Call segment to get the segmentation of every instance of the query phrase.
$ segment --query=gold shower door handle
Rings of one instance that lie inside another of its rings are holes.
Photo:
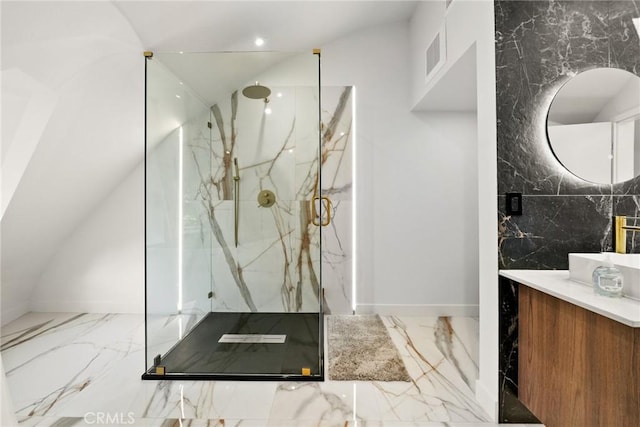
[[[330,224],[331,220],[331,215],[332,205],[331,201],[328,197],[324,196],[320,197],[321,196],[314,196],[311,201],[312,221],[313,225],[318,226],[326,226]],[[327,213],[325,221],[323,221],[321,217],[318,213],[316,206],[316,201],[322,203],[322,201],[326,201],[326,207],[325,209]]]

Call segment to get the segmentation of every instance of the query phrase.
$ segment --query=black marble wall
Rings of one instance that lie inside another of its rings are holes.
[[[552,153],[546,135],[546,117],[549,106],[558,89],[575,73],[598,67],[616,67],[640,75],[640,40],[631,19],[640,17],[640,0],[596,1],[507,1],[495,0],[498,181],[498,211],[499,265],[501,269],[567,269],[569,252],[595,252],[612,250],[611,229],[613,215],[640,216],[640,177],[624,183],[612,185],[598,185],[577,178],[561,166]],[[503,278],[500,283],[500,422],[523,422],[507,403],[512,394],[517,394],[517,285]],[[523,216],[507,216],[505,212],[505,196],[507,192],[523,193]],[[629,252],[640,253],[640,233],[630,234],[627,244]]]
[[[623,1],[495,1],[497,106],[499,225],[499,262],[502,269],[567,269],[569,252],[594,252],[611,250],[611,216],[616,215],[640,216],[640,177],[625,183],[613,185],[598,185],[577,178],[561,166],[550,149],[546,134],[546,113],[557,90],[575,73],[597,67],[617,67],[640,75],[640,40],[631,19],[640,16],[640,0]],[[523,216],[510,216],[504,214],[505,192],[519,192],[523,194]],[[632,252],[640,252],[640,232],[629,236],[628,246]]]

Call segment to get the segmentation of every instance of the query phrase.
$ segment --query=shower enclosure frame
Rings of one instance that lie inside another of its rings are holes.
[[[208,381],[219,380],[264,381],[324,381],[324,317],[321,256],[318,257],[317,277],[319,282],[317,322],[318,322],[318,371],[317,375],[286,373],[241,373],[224,373],[216,372],[190,373],[165,371],[158,358],[160,354],[156,356],[152,365],[149,364],[150,356],[149,325],[147,316],[149,312],[148,301],[150,294],[149,289],[147,233],[148,208],[147,204],[148,132],[148,84],[147,79],[148,63],[153,57],[153,52],[144,52],[145,62],[145,69],[144,146],[145,150],[144,165],[144,184],[145,246],[145,369],[141,379],[148,380],[204,380]],[[318,123],[316,152],[317,160],[317,182],[312,199],[309,204],[312,213],[311,222],[318,227],[318,246],[320,253],[322,246],[322,235],[321,228],[329,224],[331,219],[331,202],[328,197],[322,195],[322,175],[321,171],[322,143],[323,136],[321,127],[322,119],[320,49],[313,49],[313,55],[317,57],[317,103]],[[169,353],[201,323],[207,317],[203,317],[190,328],[185,337],[183,337],[166,351],[165,355]],[[233,159],[236,172],[236,179],[238,171],[237,159]],[[235,234],[237,247],[237,215]]]

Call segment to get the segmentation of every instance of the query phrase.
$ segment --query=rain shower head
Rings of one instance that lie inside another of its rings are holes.
[[[243,95],[251,99],[265,99],[271,94],[271,90],[268,87],[260,85],[257,81],[255,85],[251,85],[246,87],[242,90]]]

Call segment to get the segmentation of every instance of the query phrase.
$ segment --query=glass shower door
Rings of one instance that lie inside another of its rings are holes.
[[[147,140],[156,133],[173,135],[179,148],[147,148],[147,368],[144,379],[188,378],[193,379],[256,378],[322,379],[322,292],[320,266],[321,240],[320,226],[328,221],[326,206],[319,198],[320,177],[320,136],[319,55],[304,53],[247,52],[203,54],[157,54],[147,61]],[[152,239],[160,229],[174,237],[164,245],[171,247],[160,257]],[[183,323],[179,333],[166,337],[167,319],[172,317]],[[173,83],[156,88],[149,82],[164,79]],[[166,203],[167,194],[180,194],[179,202]],[[171,312],[167,296],[175,298],[175,310]],[[152,108],[164,113],[150,121]],[[166,114],[176,108],[183,116]],[[158,291],[165,288],[172,290],[164,295]],[[157,90],[164,95],[148,93]],[[164,181],[153,177],[164,176]]]
[[[207,296],[210,289],[211,237],[205,226],[209,212],[198,201],[200,169],[208,170],[210,166],[210,129],[206,126],[210,115],[209,108],[160,61],[146,60],[146,120],[145,188],[146,252],[145,286],[146,358],[147,368],[153,366],[155,357],[167,352],[210,312],[211,303]]]

